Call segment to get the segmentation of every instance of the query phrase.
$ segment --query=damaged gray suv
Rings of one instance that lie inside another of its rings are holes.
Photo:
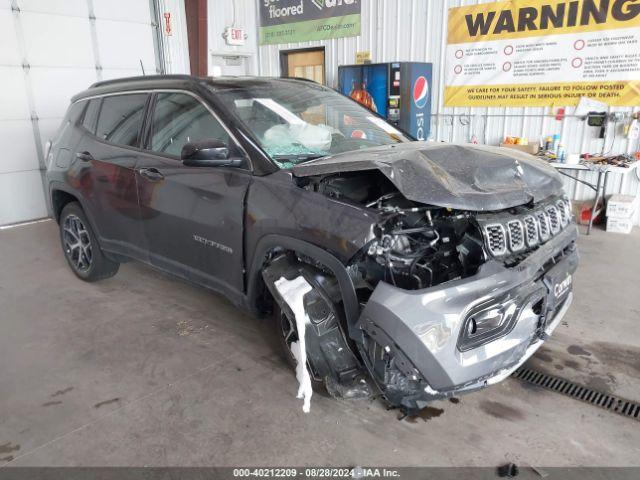
[[[355,102],[313,82],[288,79],[155,76],[99,82],[75,97],[47,154],[48,197],[59,227],[63,252],[75,275],[90,282],[116,274],[119,264],[132,258],[216,291],[258,315],[272,315],[280,341],[298,375],[307,409],[311,384],[337,397],[356,397],[378,389],[389,403],[412,415],[430,401],[476,390],[506,378],[539,348],[561,320],[572,301],[572,275],[577,266],[576,229],[559,176],[552,167],[527,154],[499,148],[417,142]]]

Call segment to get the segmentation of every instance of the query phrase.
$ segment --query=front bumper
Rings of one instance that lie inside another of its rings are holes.
[[[571,277],[578,265],[578,255],[575,246],[577,229],[570,227],[532,253],[516,267],[508,268],[496,261],[489,261],[472,277],[421,290],[411,291],[403,290],[383,282],[379,283],[369,300],[358,322],[358,326],[388,354],[397,359],[395,363],[406,377],[422,380],[423,399],[439,398],[473,390],[498,382],[507,377],[534,353],[560,322],[572,302]],[[470,348],[461,348],[460,339],[470,314],[478,305],[493,303],[497,305],[511,303],[517,306],[510,327],[497,336]],[[374,369],[375,360],[370,360],[368,367]],[[416,400],[416,393],[412,390],[411,395]]]

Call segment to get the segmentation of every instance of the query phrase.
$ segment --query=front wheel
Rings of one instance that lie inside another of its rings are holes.
[[[74,274],[84,281],[91,282],[111,277],[118,271],[119,264],[105,257],[98,243],[95,235],[80,205],[74,201],[64,207],[61,213],[59,223],[61,244],[67,261]]]
[[[281,350],[282,355],[291,368],[295,371],[297,363],[291,349],[291,344],[298,341],[298,333],[295,318],[290,318],[280,307],[275,301],[274,303],[274,321],[276,332]],[[314,369],[309,363],[309,359],[307,359],[307,366],[311,379],[312,387],[315,393],[326,394],[326,389],[324,381],[314,376]]]

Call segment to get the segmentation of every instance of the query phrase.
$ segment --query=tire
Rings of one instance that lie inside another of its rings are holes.
[[[277,337],[281,356],[295,373],[297,362],[290,348],[290,344],[298,340],[296,328],[295,330],[295,319],[291,321],[276,302],[274,302],[273,312],[273,320],[275,332]],[[307,367],[310,373],[313,391],[327,397],[327,392],[324,380],[314,378],[312,373],[313,369],[309,364],[309,359],[307,359],[308,364]],[[289,337],[285,331],[287,327],[283,326],[285,322],[289,322],[290,326],[294,330]]]
[[[105,257],[98,243],[97,238],[81,206],[76,202],[71,202],[64,207],[60,215],[59,227],[61,244],[67,263],[77,277],[88,282],[93,282],[111,277],[116,274],[120,264]]]

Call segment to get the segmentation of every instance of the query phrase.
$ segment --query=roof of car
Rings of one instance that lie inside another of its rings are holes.
[[[113,79],[94,83],[86,90],[75,95],[72,99],[73,101],[92,96],[125,91],[167,88],[188,88],[200,84],[220,90],[241,87],[267,85],[276,83],[305,82],[316,83],[309,80],[288,78],[272,77],[234,76],[210,77],[200,77],[189,75],[148,75]]]

